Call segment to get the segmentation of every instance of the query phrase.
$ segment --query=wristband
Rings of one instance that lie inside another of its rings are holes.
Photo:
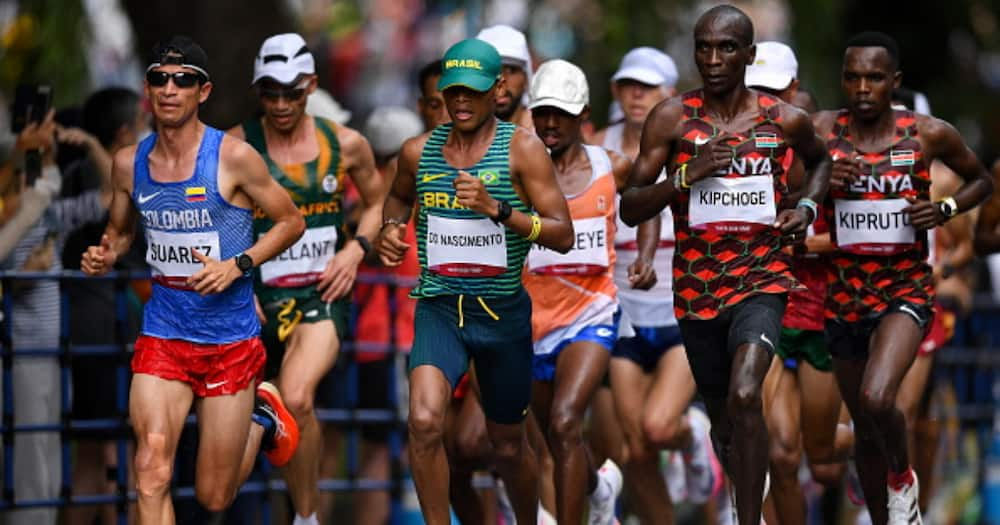
[[[536,214],[532,214],[531,217],[532,224],[530,232],[526,238],[528,241],[533,242],[539,237],[541,230],[542,225],[540,217]]]
[[[811,199],[807,198],[802,198],[797,202],[796,208],[804,208],[808,209],[811,213],[811,217],[809,221],[809,225],[810,224],[814,223],[818,216],[818,206],[816,202]]]
[[[390,225],[405,226],[408,221],[404,221],[399,219],[391,218],[387,218],[389,219],[384,219],[382,225],[380,229],[380,233],[386,226]]]
[[[676,188],[683,190],[691,189],[691,185],[687,181],[686,177],[687,163],[682,163],[678,168],[675,173],[675,177],[674,182]]]

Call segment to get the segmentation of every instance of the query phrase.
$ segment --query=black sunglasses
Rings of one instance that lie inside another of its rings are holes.
[[[259,93],[261,97],[273,102],[278,100],[280,97],[290,102],[296,102],[302,99],[305,94],[306,90],[305,88],[299,88],[267,87],[259,87]]]
[[[186,88],[194,86],[201,80],[201,75],[196,73],[186,72],[182,71],[171,73],[163,71],[151,70],[146,73],[146,80],[151,86],[158,87],[162,87],[166,85],[171,78],[176,87],[182,88]]]

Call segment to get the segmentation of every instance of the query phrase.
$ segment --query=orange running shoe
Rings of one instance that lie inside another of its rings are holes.
[[[274,430],[273,439],[268,443],[262,443],[262,449],[273,466],[281,467],[289,462],[297,448],[299,441],[299,430],[294,418],[285,406],[278,390],[274,384],[266,381],[257,386],[256,394],[263,403],[257,407],[261,411],[266,413],[272,420],[274,424]]]

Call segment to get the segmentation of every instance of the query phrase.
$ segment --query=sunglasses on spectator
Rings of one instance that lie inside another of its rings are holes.
[[[158,87],[163,87],[172,79],[175,86],[182,88],[188,88],[196,85],[202,79],[200,74],[182,71],[171,73],[163,71],[151,70],[146,73],[146,80],[151,86]]]
[[[288,102],[296,102],[302,99],[306,92],[308,85],[308,81],[303,83],[291,88],[280,86],[260,86],[259,91],[260,96],[270,101],[276,101],[280,98],[284,98]]]

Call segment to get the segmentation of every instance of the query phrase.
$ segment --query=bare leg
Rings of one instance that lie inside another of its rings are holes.
[[[790,370],[785,367],[780,356],[776,355],[772,360],[771,366],[764,383],[763,398],[770,441],[769,447],[771,482],[770,499],[774,504],[775,515],[766,521],[770,524],[776,525],[805,523],[807,510],[805,498],[798,480],[798,471],[802,456],[801,431],[801,402],[798,379],[794,370]]]
[[[730,468],[734,478],[738,519],[740,523],[757,523],[760,518],[765,476],[768,462],[768,433],[762,412],[761,387],[770,365],[771,357],[766,347],[753,343],[738,346],[733,358],[727,406],[732,422],[732,435],[740,437],[730,442]]]
[[[130,388],[129,409],[137,441],[135,460],[138,522],[144,525],[164,524],[171,525],[175,523],[174,511],[169,493],[176,450],[184,420],[190,409],[194,397],[189,386],[183,382],[167,380],[147,374],[134,374]]]
[[[429,365],[420,365],[410,372],[410,414],[408,424],[410,465],[425,522],[429,525],[446,525],[450,523],[448,500],[449,488],[449,465],[443,442],[445,415],[451,398],[451,386],[440,369]]]
[[[388,522],[390,515],[390,496],[388,490],[365,490],[356,492],[355,501],[355,525],[383,525]],[[385,442],[365,442],[362,456],[362,464],[359,474],[360,478],[389,481],[391,466],[389,448]]]
[[[263,431],[261,427],[250,422],[256,394],[256,386],[252,384],[237,394],[204,398],[200,400],[198,408],[199,441],[196,469],[195,491],[198,501],[210,511],[221,511],[229,506],[249,472],[245,472],[241,461],[249,453],[254,454],[258,451]]]
[[[640,366],[626,358],[612,358],[611,363],[611,380],[617,412],[627,445],[627,459],[622,464],[624,472],[624,479],[632,507],[644,525],[665,524],[673,524],[673,507],[659,465],[659,450],[646,441],[642,426],[645,404],[652,386],[653,378],[643,372]]]
[[[305,323],[297,325],[288,339],[277,383],[284,403],[295,419],[299,429],[300,437],[299,445],[284,471],[294,509],[299,516],[307,517],[317,512],[319,504],[318,484],[320,460],[322,456],[322,442],[321,427],[315,416],[314,403],[317,386],[336,361],[339,348],[339,341],[334,323],[330,319],[315,323]]]

